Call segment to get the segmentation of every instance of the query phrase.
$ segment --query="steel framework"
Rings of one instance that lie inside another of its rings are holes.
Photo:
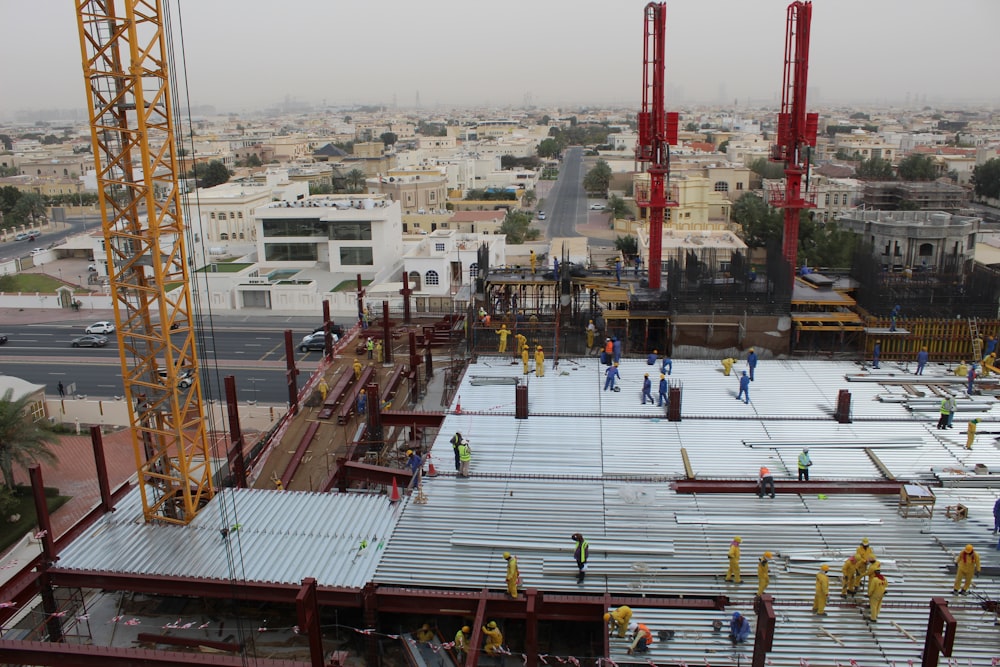
[[[177,157],[168,74],[168,52],[161,0],[77,0],[76,7],[100,204],[125,393],[129,406],[132,438],[146,521],[187,524],[212,494],[209,445],[204,422],[185,245],[186,230],[177,180]]]
[[[643,86],[642,105],[637,121],[639,135],[636,147],[636,161],[645,165],[650,179],[648,199],[637,196],[639,206],[648,207],[649,241],[648,283],[650,289],[659,290],[661,285],[662,232],[665,208],[678,205],[673,201],[668,201],[666,194],[669,180],[669,145],[677,143],[679,115],[675,112],[666,113],[664,100],[665,84],[665,3],[650,2],[645,8]]]
[[[787,11],[786,34],[781,107],[778,118],[777,141],[772,151],[772,160],[784,162],[786,180],[783,197],[780,192],[770,200],[776,207],[784,209],[784,220],[782,254],[794,272],[796,266],[800,210],[816,206],[802,196],[802,176],[807,173],[809,164],[808,147],[815,147],[818,122],[818,113],[806,113],[806,99],[812,2],[798,0],[789,5]]]

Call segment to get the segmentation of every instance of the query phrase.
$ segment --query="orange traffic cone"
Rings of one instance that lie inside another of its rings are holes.
[[[392,489],[390,497],[390,502],[394,503],[400,501],[400,494],[396,478],[393,478],[392,483]]]
[[[461,402],[461,398],[459,394],[458,398],[455,411],[456,414],[460,414],[462,413]]]
[[[437,473],[434,465],[432,461],[428,457],[428,477],[436,477]]]

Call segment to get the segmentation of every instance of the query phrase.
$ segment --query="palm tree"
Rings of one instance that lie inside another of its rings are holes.
[[[13,389],[8,389],[0,400],[0,472],[2,472],[4,484],[10,489],[14,489],[15,485],[13,472],[14,464],[25,466],[41,461],[56,462],[56,457],[49,447],[57,443],[54,434],[42,428],[30,418],[29,409],[30,396],[26,395],[13,401]]]
[[[346,182],[349,189],[353,192],[360,192],[363,185],[364,185],[366,177],[363,171],[357,169],[353,169],[346,174]]]

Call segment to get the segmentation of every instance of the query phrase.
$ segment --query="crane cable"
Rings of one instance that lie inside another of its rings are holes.
[[[219,528],[225,550],[229,577],[233,592],[232,600],[241,660],[244,665],[249,665],[248,647],[254,645],[246,625],[247,621],[240,613],[238,587],[246,582],[245,563],[241,539],[240,523],[236,508],[234,494],[219,489],[215,504],[219,517]],[[174,123],[175,146],[188,142],[188,154],[194,158],[193,129],[185,47],[183,16],[179,0],[177,4],[177,24],[180,46],[179,53],[183,80],[176,75],[170,6],[170,0],[164,0],[163,5],[163,26],[167,51],[168,70],[171,81],[171,102],[175,110],[180,110],[179,84],[183,82],[186,129],[181,113],[177,114]],[[202,358],[199,362],[205,360],[209,342],[214,342],[215,334],[210,301],[202,308],[199,290],[191,289],[195,281],[193,267],[188,267],[189,285],[194,311],[192,315],[200,325],[195,329]],[[226,461],[228,457],[219,453],[219,442],[231,446],[228,437],[216,438],[215,409],[208,409],[208,430],[211,435],[210,450],[214,459]],[[207,383],[212,395],[222,395],[218,357],[216,353],[210,362],[212,373],[202,375],[215,381]],[[203,261],[205,256],[204,233],[196,243],[189,224],[184,226],[191,258],[197,248]],[[200,219],[200,202],[197,187],[194,191],[193,211]],[[186,192],[181,195],[184,210],[191,211],[190,194]],[[177,175],[175,171],[175,188]]]

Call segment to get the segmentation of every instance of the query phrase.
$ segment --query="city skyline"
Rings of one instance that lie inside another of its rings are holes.
[[[641,93],[644,0],[626,0],[613,6],[593,0],[534,3],[516,0],[500,7],[447,0],[384,3],[384,12],[373,12],[369,3],[294,0],[279,14],[261,0],[217,0],[210,3],[171,3],[175,40],[184,39],[184,59],[178,49],[173,67],[181,80],[186,70],[189,102],[225,113],[261,109],[289,100],[312,106],[385,105],[403,108],[487,105],[553,107],[587,105],[638,107]],[[1000,94],[977,74],[1000,59],[1000,45],[985,32],[1000,21],[1000,2],[965,0],[947,5],[929,0],[866,2],[859,0],[816,0],[813,4],[809,83],[811,103],[997,103]],[[780,95],[787,0],[722,1],[674,0],[667,3],[666,57],[668,104],[777,104]],[[40,49],[36,30],[10,30],[0,48],[5,63],[26,62],[25,66],[0,69],[0,119],[43,109],[84,110],[86,102],[74,10],[65,0],[42,0],[32,3],[0,3],[0,22],[8,26],[44,26],[48,38]]]

